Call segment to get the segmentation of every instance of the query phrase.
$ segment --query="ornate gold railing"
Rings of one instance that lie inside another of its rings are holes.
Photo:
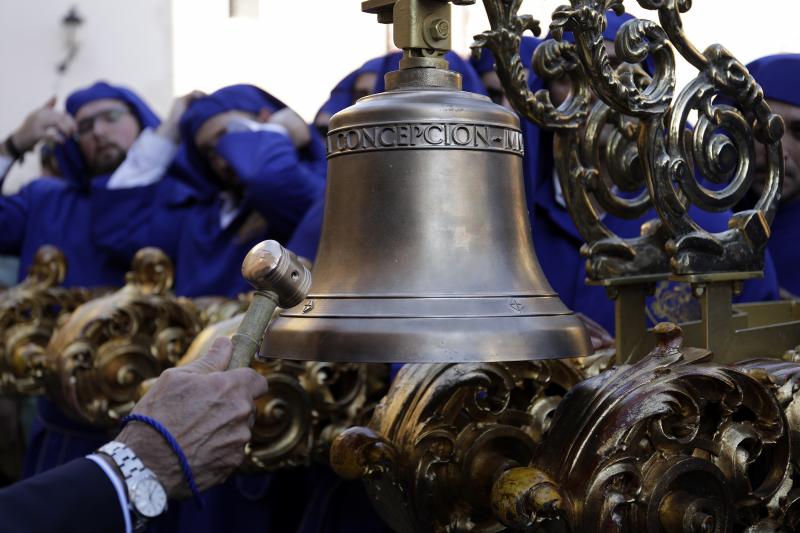
[[[510,102],[523,117],[554,133],[555,166],[569,211],[583,239],[589,282],[606,286],[617,308],[617,361],[635,363],[606,368],[570,360],[505,363],[406,365],[366,427],[351,428],[334,442],[330,459],[336,471],[347,478],[362,478],[380,516],[396,531],[792,531],[798,528],[796,393],[800,364],[791,361],[800,342],[795,302],[731,305],[744,280],[759,276],[782,181],[782,120],[771,112],[758,85],[743,65],[719,44],[699,52],[683,32],[681,19],[692,3],[678,0],[638,0],[641,7],[656,11],[660,23],[636,19],[622,25],[614,45],[622,66],[613,67],[603,37],[607,9],[622,12],[622,0],[574,0],[554,12],[550,38],[538,46],[533,58],[534,71],[546,82],[565,77],[572,86],[567,100],[556,107],[547,88],[532,92],[519,52],[523,32],[540,32],[537,20],[517,13],[522,0],[483,0],[492,29],[476,37],[475,48],[489,48]],[[682,325],[662,324],[647,330],[644,299],[661,280],[689,284],[702,309],[699,321]],[[623,238],[609,229],[601,212],[636,220],[654,207],[657,215],[636,238]],[[753,208],[740,209],[740,202],[753,185],[754,142],[765,145],[769,169]],[[730,212],[726,231],[708,232],[693,217],[697,211]],[[676,93],[674,50],[698,70],[695,80]],[[744,359],[785,354],[787,359]],[[563,39],[564,31],[574,34],[574,44]]]

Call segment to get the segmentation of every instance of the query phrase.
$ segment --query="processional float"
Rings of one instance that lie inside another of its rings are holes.
[[[253,366],[269,378],[270,394],[261,399],[246,469],[271,470],[325,458],[344,477],[361,478],[380,516],[396,531],[792,531],[800,527],[798,472],[800,365],[794,361],[800,333],[795,301],[732,305],[744,280],[759,276],[782,181],[782,120],[769,110],[761,90],[744,66],[719,44],[699,52],[683,32],[681,18],[692,6],[688,0],[637,0],[660,21],[634,20],[623,25],[614,44],[622,66],[613,68],[602,37],[607,10],[623,11],[622,0],[574,0],[554,12],[550,38],[538,47],[532,60],[536,73],[545,80],[567,77],[573,87],[566,101],[555,107],[547,89],[531,92],[519,53],[523,32],[540,33],[537,20],[517,14],[522,0],[483,0],[492,28],[476,38],[475,49],[490,49],[509,100],[520,116],[554,133],[554,160],[567,208],[585,242],[588,282],[606,287],[616,306],[616,359],[592,352],[583,326],[549,286],[537,262],[530,233],[522,171],[523,145],[519,117],[482,97],[460,91],[460,75],[447,70],[451,4],[470,5],[475,0],[369,0],[362,9],[394,27],[395,43],[404,51],[399,71],[386,75],[387,92],[367,97],[333,117],[327,140],[329,173],[323,234],[311,285],[296,260],[272,243],[257,247],[248,258],[256,291],[248,313],[235,315],[236,304],[206,307],[220,322],[198,335],[180,363],[193,359],[218,335],[230,335],[243,361],[261,349]],[[78,414],[108,424],[131,404],[130,378],[157,373],[156,366],[106,365],[100,374],[90,356],[65,359],[94,384],[116,380],[126,394],[116,399],[106,388],[81,387]],[[702,312],[699,321],[646,327],[645,297],[664,280],[689,284]],[[617,236],[605,225],[601,212],[636,220],[652,208],[657,214],[634,239]],[[767,148],[769,173],[752,208],[737,207],[752,188],[755,142]],[[697,210],[731,213],[726,231],[711,233],[691,216]],[[675,89],[675,50],[698,70],[695,79],[678,93]],[[384,396],[386,362],[406,362]],[[636,66],[647,59],[654,67],[649,75]],[[156,361],[175,363],[179,349]],[[197,331],[196,322],[184,321],[183,331]],[[575,43],[561,39],[569,31]]]
[[[613,69],[602,37],[607,9],[622,12],[622,1],[576,0],[554,12],[551,39],[537,48],[533,61],[537,74],[547,80],[567,75],[573,87],[567,101],[555,108],[546,89],[532,94],[518,53],[524,31],[540,32],[538,21],[517,14],[521,0],[484,0],[492,29],[477,37],[475,47],[490,49],[510,101],[521,116],[555,133],[554,156],[567,207],[584,239],[589,282],[606,286],[617,307],[617,366],[592,361],[582,328],[546,284],[531,249],[521,172],[522,149],[517,118],[485,100],[459,91],[458,76],[446,70],[450,3],[443,0],[371,0],[362,5],[382,22],[395,24],[395,42],[404,52],[399,71],[386,75],[387,93],[370,96],[332,118],[328,140],[329,176],[323,237],[308,299],[281,314],[268,331],[263,355],[291,359],[406,362],[367,426],[348,429],[334,440],[331,466],[344,477],[362,478],[378,512],[397,531],[569,530],[574,531],[790,531],[797,528],[797,364],[777,359],[800,344],[800,330],[793,301],[733,307],[732,298],[746,279],[759,276],[782,181],[782,120],[770,112],[761,90],[744,66],[719,44],[699,52],[683,33],[681,18],[691,3],[675,0],[639,0],[639,5],[658,14],[659,23],[638,19],[623,25],[615,44],[619,59],[634,65],[650,59],[656,67],[645,80],[627,65]],[[689,283],[702,311],[697,322],[646,327],[643,300],[656,281]],[[617,216],[637,219],[653,207],[659,215],[634,239],[621,238],[606,227],[597,207]],[[752,209],[736,207],[753,185],[754,142],[766,146],[769,174]],[[706,232],[693,218],[691,208],[716,212],[732,211],[726,231]],[[695,80],[676,94],[674,48],[698,70]],[[601,136],[611,128],[614,141],[605,172],[599,152]],[[574,34],[575,44],[562,40],[564,31]]]

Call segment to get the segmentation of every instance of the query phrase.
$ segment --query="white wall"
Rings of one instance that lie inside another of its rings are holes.
[[[260,0],[260,17],[256,19],[228,19],[228,0],[173,0],[174,87],[180,94],[196,88],[209,91],[231,83],[246,82],[257,84],[270,91],[311,120],[335,83],[366,60],[389,50],[386,27],[377,24],[375,17],[360,13],[361,0]],[[684,18],[687,33],[701,50],[713,42],[720,42],[745,62],[770,53],[790,51],[800,52],[800,33],[795,29],[800,16],[800,2],[796,0],[761,0],[756,4],[742,0],[698,0]],[[453,46],[459,53],[467,54],[473,36],[489,27],[482,1],[470,7],[453,7]],[[552,11],[566,0],[525,0],[519,13],[529,13],[539,18],[546,34]],[[686,62],[678,61],[679,86],[686,84],[696,73]],[[655,19],[657,14],[642,9],[634,0],[627,0],[626,7],[636,16]]]
[[[265,89],[284,101],[310,121],[326,98],[334,84],[365,61],[387,51],[387,26],[378,24],[375,17],[361,13],[359,0],[261,0],[259,19],[228,19],[229,0],[173,0],[173,37],[175,65],[174,82],[177,93],[184,93],[194,89],[209,91],[234,83],[252,83]]]
[[[32,109],[43,104],[50,95],[57,94],[60,107],[69,93],[100,78],[127,85],[136,91],[160,113],[167,112],[172,98],[171,12],[169,0],[0,0],[0,71],[4,74],[0,86],[0,135],[2,139],[16,127]],[[86,21],[79,33],[82,45],[70,69],[60,81],[56,74],[56,66],[63,58],[65,51],[60,21],[73,4]],[[36,157],[28,157],[23,168],[15,168],[4,187],[6,193],[17,188],[22,181],[38,174]]]
[[[0,71],[5,74],[0,87],[0,137],[4,136],[33,108],[55,91],[61,96],[100,77],[126,83],[141,93],[159,113],[167,112],[172,96],[197,88],[210,91],[231,83],[250,82],[266,88],[311,120],[335,82],[368,59],[386,52],[389,48],[387,27],[376,23],[375,17],[360,12],[360,0],[260,0],[259,19],[232,19],[228,17],[229,0],[0,0]],[[799,0],[761,0],[755,3],[738,0],[697,0],[684,18],[686,31],[700,49],[719,41],[745,62],[770,53],[791,51],[800,52],[800,33],[796,27],[800,14]],[[68,75],[56,86],[55,66],[63,54],[60,20],[73,3],[87,20],[81,31],[83,45]],[[470,7],[454,7],[454,49],[466,54],[473,35],[489,27],[481,1]],[[546,33],[552,11],[566,0],[525,0],[521,11],[539,17]],[[36,175],[36,168],[16,170],[5,190],[12,188],[23,177]],[[679,85],[684,86],[696,73],[684,62],[679,64]],[[627,0],[626,6],[634,15],[654,18],[655,13],[644,10],[633,0]]]

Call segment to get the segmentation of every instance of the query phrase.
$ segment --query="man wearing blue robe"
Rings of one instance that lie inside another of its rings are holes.
[[[60,127],[65,142],[56,147],[62,178],[39,178],[25,186],[16,195],[0,197],[0,254],[19,255],[21,259],[19,278],[23,278],[38,248],[45,244],[55,245],[64,252],[67,262],[66,286],[121,286],[129,265],[118,261],[98,247],[91,237],[91,211],[96,199],[94,191],[103,187],[143,129],[158,127],[159,120],[146,104],[130,90],[100,82],[87,89],[73,93],[66,102],[67,111],[75,122],[71,129],[67,124]],[[29,141],[24,148],[32,147]]]
[[[242,260],[253,245],[265,239],[288,242],[297,224],[312,204],[323,194],[325,179],[324,147],[318,134],[282,103],[264,91],[249,85],[238,85],[225,88],[193,102],[180,120],[182,141],[173,166],[179,168],[165,179],[154,179],[130,194],[126,184],[112,181],[102,195],[116,209],[113,217],[100,217],[95,230],[96,238],[110,253],[123,256],[143,246],[157,246],[165,250],[175,264],[175,294],[191,297],[217,295],[233,297],[251,289],[240,273]],[[122,229],[123,237],[109,238],[111,228]]]
[[[796,244],[800,233],[800,54],[780,54],[761,58],[747,65],[748,69],[762,88],[766,99],[772,110],[783,118],[785,125],[785,132],[782,140],[785,170],[785,174],[779,207],[772,228],[772,234],[767,248],[775,262],[778,280],[784,297],[795,299],[800,298],[800,276],[798,276],[798,266],[800,262],[800,247]],[[756,163],[757,180],[764,180],[766,173],[766,151],[763,146],[757,144]]]

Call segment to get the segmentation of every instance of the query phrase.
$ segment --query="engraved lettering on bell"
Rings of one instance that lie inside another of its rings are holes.
[[[524,147],[522,135],[519,130],[502,125],[470,123],[432,122],[417,122],[415,123],[402,123],[374,124],[339,129],[329,132],[327,140],[328,157],[334,157],[345,153],[408,148],[431,148],[489,150],[524,155]]]

